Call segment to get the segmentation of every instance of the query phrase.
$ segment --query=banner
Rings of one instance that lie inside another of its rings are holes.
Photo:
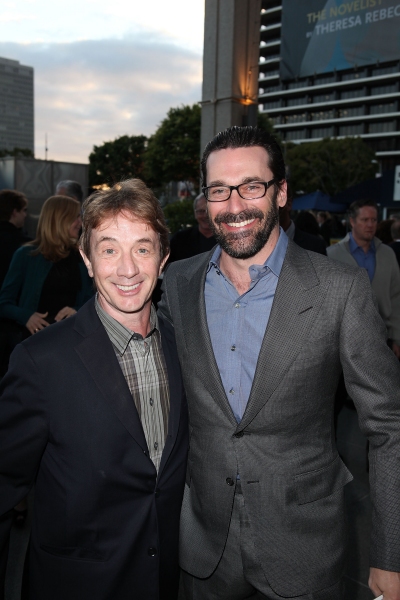
[[[400,58],[400,0],[283,0],[282,7],[281,55],[280,78],[284,80],[352,68]]]

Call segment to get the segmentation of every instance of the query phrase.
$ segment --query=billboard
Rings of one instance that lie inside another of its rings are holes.
[[[283,0],[282,9],[281,55],[280,76],[283,80],[346,69],[400,58],[400,0]]]

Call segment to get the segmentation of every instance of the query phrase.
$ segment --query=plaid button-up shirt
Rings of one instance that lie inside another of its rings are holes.
[[[161,343],[161,339],[156,312],[154,306],[151,307],[150,323],[150,331],[145,338],[122,325],[103,310],[96,297],[95,305],[97,313],[113,345],[117,358],[135,404],[143,429],[149,452],[150,457],[158,471],[167,434],[170,403],[168,378],[166,366]]]

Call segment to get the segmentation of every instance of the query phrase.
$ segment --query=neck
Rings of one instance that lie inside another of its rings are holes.
[[[104,305],[101,296],[99,296],[99,301],[103,309],[122,325],[134,332],[140,334],[143,338],[150,332],[150,323],[151,301],[147,302],[140,311],[133,313],[121,313],[115,314],[109,310],[109,307]]]

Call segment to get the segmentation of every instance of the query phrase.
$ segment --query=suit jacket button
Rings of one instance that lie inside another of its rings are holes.
[[[157,549],[153,547],[149,547],[148,550],[148,555],[151,557],[153,557],[157,555]]]
[[[229,476],[226,480],[226,482],[229,486],[233,486],[234,484],[234,480],[231,478]]]
[[[239,438],[243,436],[244,435],[244,431],[239,431],[241,432],[238,432],[234,434],[236,438]]]

